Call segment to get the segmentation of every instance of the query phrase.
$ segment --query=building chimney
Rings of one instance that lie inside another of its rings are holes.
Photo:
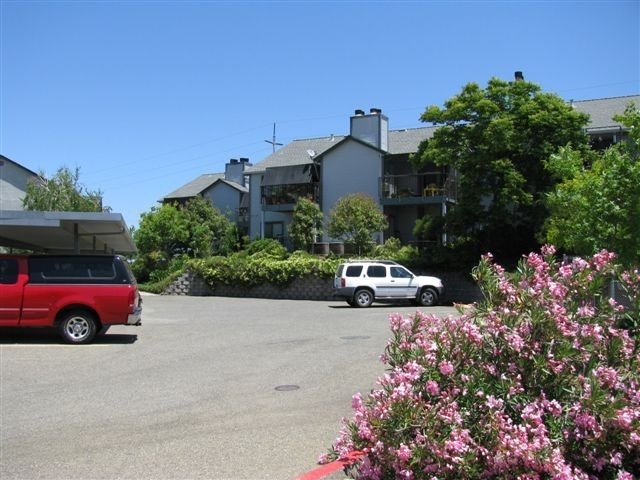
[[[356,110],[355,115],[351,117],[350,124],[350,135],[354,138],[358,139],[384,151],[388,151],[388,118],[382,114],[382,110],[377,108],[371,108],[370,113],[365,115],[362,110]]]
[[[515,81],[524,81],[523,71],[516,71],[515,74]]]
[[[240,160],[236,159],[230,159],[229,163],[225,164],[225,172],[224,176],[225,180],[234,182],[244,186],[245,185],[244,170],[251,165],[248,158],[240,158]]]

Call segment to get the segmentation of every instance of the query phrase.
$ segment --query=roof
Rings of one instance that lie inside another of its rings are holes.
[[[215,173],[211,174],[205,174],[201,175],[194,180],[186,184],[162,198],[164,200],[186,198],[190,198],[194,197],[202,192],[219,180],[224,179],[224,173]]]
[[[286,145],[256,165],[247,169],[244,173],[251,174],[262,173],[268,168],[274,168],[297,165],[304,165],[313,163],[313,159],[321,156],[341,143],[350,139],[357,140],[350,136],[340,136],[333,135],[326,137],[296,140]],[[393,155],[413,153],[422,141],[431,137],[437,127],[424,127],[420,128],[397,130],[390,130],[388,140],[388,153]]]
[[[570,102],[574,108],[579,111],[588,114],[590,118],[586,131],[595,130],[602,130],[613,129],[617,130],[622,127],[622,124],[613,120],[612,116],[624,113],[626,107],[632,102],[640,109],[640,95],[632,95],[631,96],[613,97],[609,98],[575,101]]]
[[[16,166],[20,168],[32,176],[40,178],[40,175],[37,173],[12,160],[5,156],[0,154],[0,166],[2,166],[4,162],[9,162]]]
[[[393,130],[389,131],[389,140],[388,144],[389,148],[389,153],[393,155],[415,153],[417,150],[421,142],[432,137],[437,127],[433,126],[428,127],[399,130]]]
[[[246,169],[244,174],[252,174],[264,172],[268,168],[282,167],[296,165],[303,165],[313,163],[312,159],[317,156],[322,154],[342,141],[347,137],[343,136],[332,136],[326,137],[299,140],[295,140],[281,148],[256,165]]]
[[[219,183],[223,183],[241,192],[242,193],[246,193],[250,190],[245,186],[241,185],[235,182],[224,179],[220,179],[215,182],[212,186],[219,182]]]
[[[38,250],[76,253],[97,252],[132,254],[136,253],[136,248],[122,215],[117,213],[16,211],[4,210],[0,212],[0,246]]]
[[[162,201],[166,201],[174,199],[179,199],[192,198],[203,193],[205,191],[209,189],[218,182],[222,182],[239,191],[242,193],[248,192],[248,189],[244,186],[232,181],[226,180],[224,173],[216,173],[212,174],[204,174],[198,177],[194,180],[186,184],[162,198]]]

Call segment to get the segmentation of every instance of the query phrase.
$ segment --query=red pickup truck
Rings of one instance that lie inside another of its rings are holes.
[[[76,344],[90,343],[97,334],[106,332],[109,327],[116,324],[141,325],[142,303],[136,281],[127,262],[121,257],[114,255],[0,255],[0,326],[21,327],[55,327],[66,342]]]

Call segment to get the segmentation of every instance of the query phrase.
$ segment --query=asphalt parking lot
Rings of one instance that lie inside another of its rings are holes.
[[[351,414],[351,395],[370,390],[385,367],[378,359],[389,337],[388,315],[398,312],[411,314],[417,307],[377,305],[367,309],[351,309],[343,302],[326,302],[197,297],[145,296],[142,327],[116,326],[90,346],[66,346],[50,331],[0,329],[0,479],[267,479],[290,480],[316,467],[316,458],[328,448],[338,432],[341,418]],[[423,308],[437,315],[456,314],[452,307]]]

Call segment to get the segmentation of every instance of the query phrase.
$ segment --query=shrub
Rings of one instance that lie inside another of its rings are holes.
[[[287,257],[288,253],[285,247],[275,239],[269,238],[255,240],[249,243],[246,248],[246,253],[249,255],[253,255],[260,254],[266,256],[283,259]]]
[[[283,259],[267,254],[268,250],[259,250],[250,255],[240,253],[225,257],[212,257],[208,259],[191,261],[189,266],[213,288],[216,284],[239,285],[247,287],[252,287],[260,284],[267,283],[284,286],[298,278],[313,275],[325,278],[332,278],[339,260],[335,259],[327,259],[307,254],[303,252],[295,252],[287,258]]]
[[[414,265],[421,259],[420,254],[417,248],[409,245],[402,246],[401,241],[393,236],[385,241],[383,245],[377,245],[374,249],[373,255],[375,258],[391,260],[408,265]]]
[[[388,364],[388,373],[378,380],[378,387],[366,397],[356,394],[353,399],[354,417],[346,422],[329,453],[320,459],[345,458],[357,450],[365,453],[351,473],[357,479],[478,479],[482,478],[545,479],[630,479],[640,477],[640,378],[637,341],[640,310],[640,272],[617,273],[610,253],[602,252],[587,260],[578,258],[564,265],[553,260],[554,248],[544,247],[542,255],[532,253],[522,260],[516,273],[508,274],[485,255],[474,272],[487,300],[456,317],[440,318],[418,312],[410,317],[390,316],[391,338],[381,359]],[[626,309],[604,294],[612,275],[617,275],[630,300]]]

